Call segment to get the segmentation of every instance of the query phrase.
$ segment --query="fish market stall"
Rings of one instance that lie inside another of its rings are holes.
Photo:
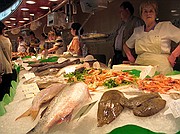
[[[77,114],[71,116],[71,112],[64,117],[62,121],[58,121],[57,125],[53,125],[51,129],[46,133],[53,134],[85,134],[83,133],[92,134],[104,134],[109,132],[116,128],[131,124],[139,126],[150,130],[154,132],[160,132],[164,133],[173,134],[180,130],[180,118],[175,118],[172,113],[168,114],[168,108],[174,100],[178,104],[179,99],[175,100],[172,99],[169,94],[160,94],[161,98],[166,101],[165,107],[157,113],[153,115],[145,117],[135,116],[133,110],[126,107],[119,113],[119,115],[114,118],[112,122],[106,123],[102,125],[98,125],[97,116],[102,116],[97,112],[101,109],[99,107],[102,95],[107,91],[112,91],[117,90],[121,92],[127,99],[135,97],[143,94],[143,91],[131,84],[129,85],[120,86],[109,88],[102,86],[96,87],[96,90],[90,90],[91,99],[85,95],[85,99],[88,98],[87,104],[94,102],[91,108],[83,115],[77,118],[73,118]],[[25,95],[26,93],[23,87],[25,86],[24,82],[27,81],[24,74],[30,73],[26,70],[21,70],[19,76],[20,81],[17,89],[16,94],[13,101],[8,105],[6,107],[7,113],[0,117],[0,134],[24,134],[30,131],[38,122],[41,116],[43,118],[47,116],[47,111],[43,115],[39,114],[44,110],[46,105],[42,107],[38,113],[38,117],[34,120],[30,116],[17,119],[21,115],[27,110],[31,107],[32,103],[34,97]],[[78,97],[78,94],[74,94],[77,97],[70,98],[79,102],[78,98],[81,100],[84,97]],[[66,80],[61,76],[59,79],[59,83],[64,84]],[[110,70],[106,69],[101,72],[103,72],[111,75]],[[180,79],[180,75],[170,76],[174,79]],[[81,85],[77,87],[79,90],[84,86]],[[72,94],[67,94],[67,95],[59,97],[62,98]],[[66,86],[66,91],[71,89]],[[69,104],[69,107],[73,107],[73,104]],[[61,92],[65,92],[63,87]],[[69,92],[73,94],[73,89]],[[33,88],[37,87],[35,85],[31,87]],[[93,86],[91,84],[90,88],[93,88]],[[51,92],[55,91],[55,87]],[[111,74],[114,74],[118,72],[115,72]],[[165,77],[163,77],[163,78],[165,82]],[[61,108],[60,111],[64,111]],[[73,111],[76,106],[72,109]],[[127,78],[130,79],[130,77]],[[75,87],[75,85],[72,86]]]

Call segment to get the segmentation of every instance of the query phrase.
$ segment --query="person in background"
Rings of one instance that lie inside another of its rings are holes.
[[[26,52],[27,47],[26,42],[25,42],[23,37],[22,36],[18,36],[17,40],[18,42],[18,47],[17,51],[20,52]]]
[[[71,33],[73,37],[72,41],[70,43],[67,47],[67,51],[71,53],[71,54],[75,54],[79,56],[79,54],[80,56],[82,52],[81,51],[81,44],[79,38],[79,36],[83,34],[84,30],[82,28],[80,31],[80,33],[78,33],[80,28],[81,28],[81,25],[80,23],[73,23],[71,26]]]
[[[55,41],[52,48],[48,49],[47,53],[48,51],[48,53],[55,52],[55,54],[59,54],[57,55],[62,54],[63,54],[64,50],[64,44],[63,40],[61,36],[61,30],[57,29],[55,29],[55,33],[56,37],[55,35]],[[47,44],[45,42],[45,47],[44,45],[45,49],[47,48]],[[43,49],[42,54],[45,54],[45,50],[44,51]]]
[[[41,36],[39,48],[40,48],[39,53],[41,53],[44,49],[45,42],[48,40],[48,35],[47,37],[45,33],[42,33]]]
[[[1,101],[5,93],[9,94],[11,84],[11,80],[12,81],[14,77],[15,80],[17,76],[14,71],[14,75],[13,73],[12,64],[11,60],[12,56],[11,53],[12,55],[12,45],[9,39],[10,38],[8,38],[3,35],[5,26],[0,20],[0,101]]]
[[[144,26],[141,26],[135,29],[133,34],[127,41],[124,46],[124,50],[130,62],[131,62],[143,65],[149,65],[158,66],[157,71],[163,74],[165,74],[169,73],[173,71],[173,67],[175,63],[175,58],[180,55],[178,53],[179,47],[180,46],[171,53],[170,54],[171,46],[171,41],[178,43],[180,42],[180,29],[176,27],[170,22],[169,21],[165,22],[156,22],[156,19],[158,11],[158,7],[156,2],[154,1],[144,1],[140,6],[140,10],[141,18],[144,20],[145,24]],[[137,56],[136,60],[131,53],[129,48],[135,48]]]
[[[30,46],[28,51],[33,53],[37,53],[38,49],[39,49],[40,41],[35,35],[35,34],[32,30],[30,33],[30,43],[29,44]]]
[[[112,62],[112,65],[120,64],[127,60],[127,58],[123,50],[123,45],[132,34],[134,30],[134,28],[140,26],[144,24],[144,22],[139,18],[133,15],[134,13],[134,8],[132,4],[128,1],[124,1],[120,6],[119,11],[121,21],[115,33],[113,34],[114,38],[114,45],[113,43],[114,50],[114,54]]]

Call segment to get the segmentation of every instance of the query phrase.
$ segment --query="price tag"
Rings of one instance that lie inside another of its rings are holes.
[[[90,110],[95,104],[97,101],[95,101],[82,107],[74,117],[73,120],[81,118],[83,115],[87,114]]]
[[[33,67],[28,67],[29,64],[27,63],[22,63],[22,67],[26,69],[24,70],[28,70],[27,71],[31,69]]]
[[[145,77],[149,75],[151,78],[155,73],[156,69],[157,68],[152,66],[148,66],[146,67],[141,71],[140,75],[140,79],[144,79]]]
[[[24,75],[25,79],[28,80],[35,77],[35,74],[33,73],[27,73],[25,74]]]
[[[174,100],[170,102],[168,106],[169,106],[169,108],[167,111],[166,110],[164,114],[166,115],[169,114],[173,114],[174,118],[176,118],[180,117],[180,99],[176,100]]]
[[[40,91],[37,84],[35,83],[31,83],[33,84],[22,85],[22,89],[24,89],[22,91],[24,94],[26,98],[30,98],[36,96],[39,91]]]

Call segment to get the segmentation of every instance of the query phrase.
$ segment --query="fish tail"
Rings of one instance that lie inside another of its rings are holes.
[[[31,114],[31,108],[28,109],[28,110],[21,115],[15,119],[15,121],[23,117],[30,116]]]
[[[23,117],[31,116],[33,120],[35,120],[37,116],[39,111],[33,111],[30,107],[28,110],[14,120],[17,120]]]
[[[37,116],[39,111],[31,111],[30,116],[31,116],[33,120],[35,120]]]

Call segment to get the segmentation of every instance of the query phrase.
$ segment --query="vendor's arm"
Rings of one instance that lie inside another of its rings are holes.
[[[72,52],[74,54],[78,54],[80,50],[80,44],[78,43],[80,43],[78,39],[73,39],[73,41],[71,47],[69,48],[70,52]]]
[[[48,49],[48,53],[55,52],[57,50],[58,50],[59,47],[54,45],[52,48]],[[45,52],[45,50],[43,50],[42,53],[43,55]]]
[[[130,62],[134,63],[135,61],[135,59],[132,54],[129,47],[128,48],[127,44],[124,44],[123,47],[124,52],[125,52],[127,57]]]
[[[170,62],[172,67],[174,67],[176,58],[180,56],[180,43],[176,48],[171,54],[168,58],[169,62]]]

